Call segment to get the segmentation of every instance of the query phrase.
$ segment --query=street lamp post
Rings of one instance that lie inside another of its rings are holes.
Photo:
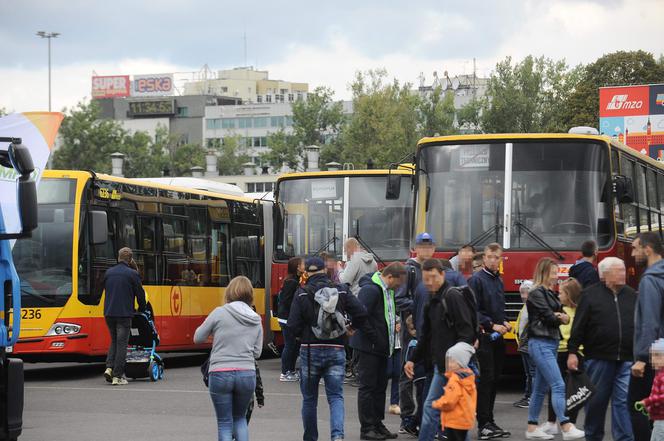
[[[48,41],[48,107],[49,113],[51,110],[51,38],[56,38],[61,34],[56,32],[50,32],[38,31],[36,35],[42,38],[46,38]]]

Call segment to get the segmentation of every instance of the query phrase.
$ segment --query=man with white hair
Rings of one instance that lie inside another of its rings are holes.
[[[595,392],[587,403],[584,428],[586,440],[603,440],[606,410],[611,399],[611,428],[613,440],[634,440],[627,399],[631,365],[633,360],[634,315],[637,298],[635,290],[626,285],[626,269],[623,261],[615,257],[607,257],[599,263],[600,282],[591,286],[584,290],[578,305],[568,345],[568,369],[574,371],[579,368],[578,352],[582,345],[585,358],[584,369],[595,387]]]

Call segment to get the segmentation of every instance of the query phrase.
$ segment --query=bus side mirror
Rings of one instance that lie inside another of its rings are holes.
[[[107,213],[103,211],[89,211],[91,223],[92,232],[91,230],[91,245],[99,245],[103,244],[107,242],[108,234]]]
[[[393,174],[389,173],[387,177],[386,192],[386,196],[385,196],[387,200],[398,200],[400,196],[401,186],[401,175],[397,174]]]
[[[21,235],[29,235],[38,225],[38,207],[36,183],[31,179],[29,175],[24,175],[19,178],[18,183],[18,197],[19,209],[21,220]]]
[[[616,197],[618,203],[631,203],[635,201],[634,194],[634,187],[631,178],[622,175],[618,175],[613,177],[613,190]]]

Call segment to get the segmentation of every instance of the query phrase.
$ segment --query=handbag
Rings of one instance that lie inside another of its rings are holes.
[[[582,406],[585,405],[595,392],[595,388],[590,379],[585,372],[579,370],[568,372],[566,380],[566,410],[567,412],[578,409]]]
[[[203,377],[203,381],[206,387],[209,387],[209,371],[210,357],[208,357],[203,363],[200,368]]]

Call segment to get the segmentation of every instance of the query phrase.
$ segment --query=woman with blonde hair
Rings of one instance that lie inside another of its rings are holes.
[[[199,344],[205,343],[209,336],[213,337],[209,366],[209,390],[217,418],[219,441],[232,441],[234,436],[237,441],[249,441],[246,415],[249,404],[253,396],[256,384],[255,359],[261,355],[263,340],[261,317],[252,309],[253,299],[253,287],[249,279],[243,276],[238,276],[231,280],[225,292],[225,305],[215,308],[194,333],[194,343]]]
[[[554,289],[558,281],[558,264],[550,258],[542,258],[537,264],[534,274],[533,287],[529,294],[526,302],[529,320],[528,327],[528,353],[536,367],[531,398],[528,413],[528,426],[525,435],[527,439],[551,439],[555,438],[538,427],[538,420],[546,392],[550,389],[553,407],[561,427],[564,440],[580,439],[585,436],[584,432],[576,428],[566,415],[565,385],[557,363],[557,353],[561,336],[559,325],[570,323],[570,318],[563,310]]]

